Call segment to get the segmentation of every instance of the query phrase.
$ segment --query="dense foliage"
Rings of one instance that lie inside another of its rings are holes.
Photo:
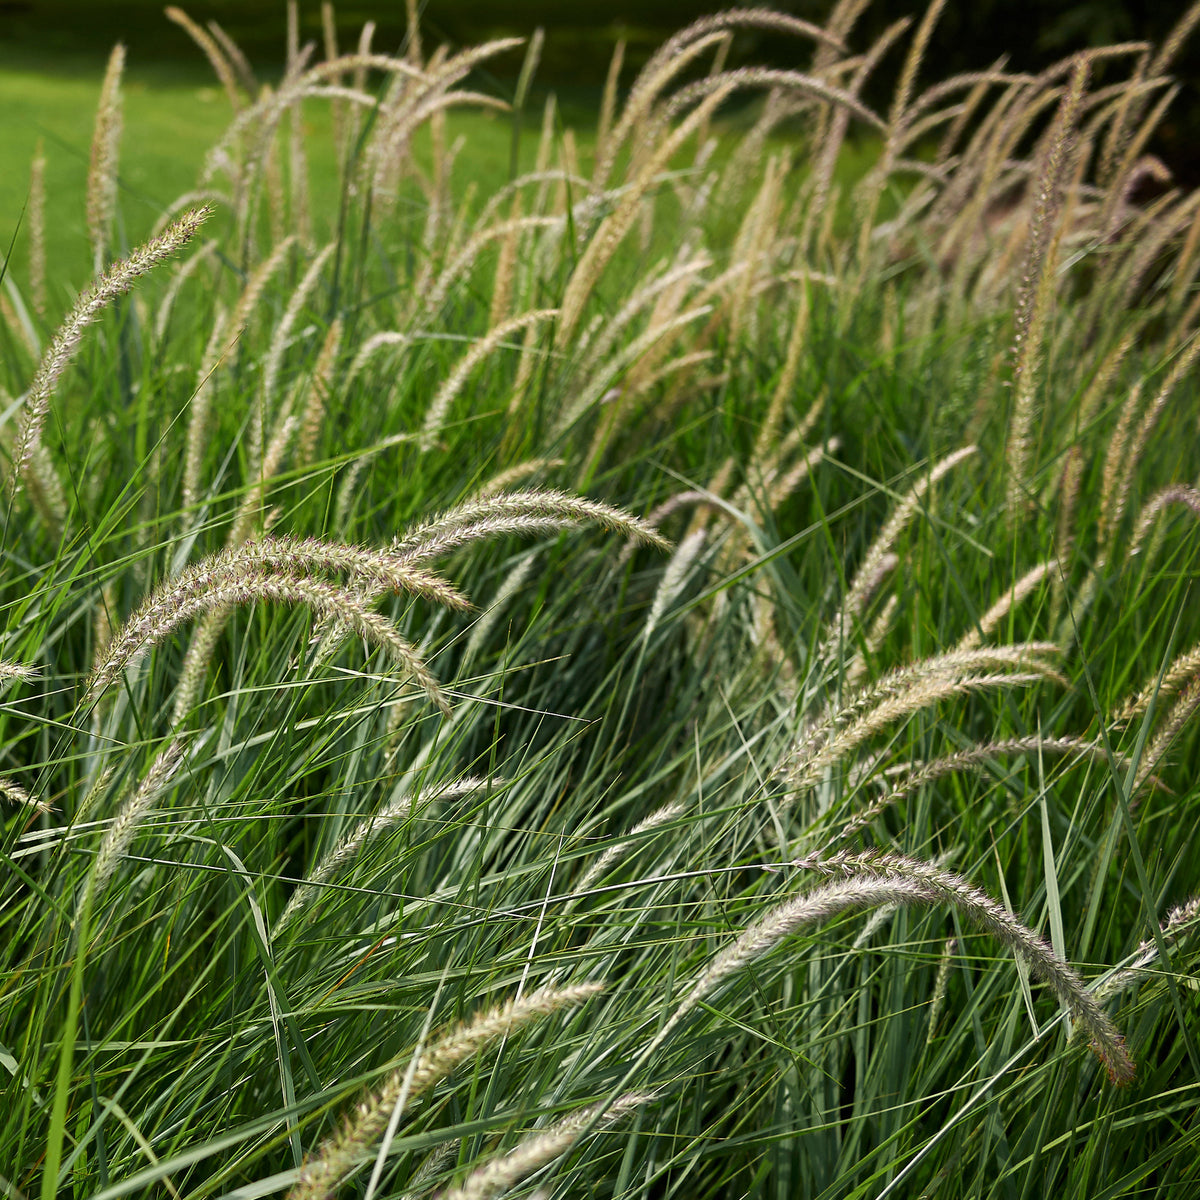
[[[1145,144],[1169,108],[1171,67],[1200,6],[1161,44],[1078,53],[1033,76],[999,68],[924,83],[941,4],[864,42],[846,0],[820,26],[758,8],[713,16],[670,38],[631,80],[616,57],[594,135],[577,138],[547,102],[531,171],[519,142],[541,40],[438,50],[411,19],[404,56],[375,52],[369,26],[351,53],[302,46],[293,5],[285,77],[266,87],[226,32],[170,11],[214,65],[232,122],[147,243],[121,244],[122,47],[114,49],[98,103],[84,208],[96,277],[66,303],[45,256],[45,162],[34,162],[20,271],[7,269],[0,298],[5,505],[1,595],[0,1184],[7,1196],[458,1196],[1185,1196],[1198,1188],[1197,903],[1195,712],[1200,705],[1195,361],[1200,352],[1200,192],[1138,190],[1162,173]],[[462,105],[500,113],[488,136],[512,137],[511,179],[484,195],[449,113]],[[745,30],[787,42],[793,66],[725,67]],[[503,52],[525,56],[515,95],[499,100],[481,69]],[[889,50],[904,64],[884,111],[863,98]],[[338,188],[312,186],[312,162],[335,161]]]

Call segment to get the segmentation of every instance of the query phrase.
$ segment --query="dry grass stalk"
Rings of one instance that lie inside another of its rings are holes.
[[[25,485],[30,503],[46,530],[51,540],[57,541],[61,538],[67,515],[66,493],[46,446],[40,443],[35,447],[25,478]]]
[[[38,340],[31,321],[18,292],[14,288],[11,293],[6,291],[0,292],[0,317],[30,358],[37,359],[39,351]]]
[[[676,340],[689,325],[712,312],[711,306],[700,305],[677,314],[649,328],[623,348],[613,360],[605,365],[605,370],[560,413],[553,426],[554,436],[564,434],[598,404],[609,405],[595,433],[580,474],[581,485],[590,478],[607,443],[621,427],[632,393],[623,387],[608,388],[609,383],[648,354]]]
[[[13,460],[14,465],[13,486],[19,488],[21,479],[28,474],[41,442],[43,426],[56,385],[77,351],[85,331],[115,297],[128,291],[136,280],[176,253],[193,238],[212,210],[202,207],[185,214],[161,235],[135,250],[128,259],[116,262],[86,291],[79,297],[47,347],[27,393]]]
[[[327,1139],[301,1169],[300,1177],[288,1195],[288,1200],[328,1200],[337,1192],[340,1182],[363,1158],[385,1132],[397,1107],[410,1104],[463,1064],[537,1020],[577,1006],[604,990],[600,984],[584,984],[558,989],[544,989],[492,1009],[442,1035],[406,1065],[390,1074],[384,1083],[355,1107],[340,1131]]]
[[[93,899],[100,897],[111,882],[120,861],[127,852],[137,828],[148,814],[154,802],[170,784],[182,763],[185,746],[183,741],[177,738],[171,741],[155,758],[142,782],[114,818],[102,842],[91,870],[88,887]]]
[[[507,238],[514,229],[519,234],[523,231],[554,226],[559,223],[558,218],[542,216],[529,216],[503,222],[473,233],[455,256],[444,268],[426,292],[414,295],[412,314],[414,319],[438,314],[447,299],[454,284],[472,265],[489,242]]]
[[[1120,1087],[1133,1081],[1134,1065],[1117,1030],[1076,973],[1046,943],[1005,908],[960,877],[933,866],[896,855],[843,855],[827,860],[799,860],[796,865],[848,876],[789,899],[773,908],[748,927],[697,975],[672,1016],[645,1053],[657,1048],[700,1003],[730,977],[761,958],[787,937],[845,912],[878,908],[884,905],[950,905],[1020,956],[1037,976],[1049,985],[1076,1021],[1091,1034],[1091,1046],[1104,1065],[1112,1082]]]
[[[213,575],[198,573],[190,577],[188,586],[169,589],[166,600],[153,596],[138,609],[114,639],[103,662],[88,681],[83,700],[85,706],[96,702],[105,689],[150,648],[164,640],[178,626],[209,611],[264,602],[307,605],[321,618],[355,634],[368,644],[388,652],[444,714],[450,712],[448,701],[416,650],[389,619],[372,610],[358,591],[313,578],[283,574],[263,574],[241,563]]]
[[[125,61],[125,46],[118,42],[111,52],[102,84],[92,136],[86,190],[86,210],[89,239],[92,248],[94,273],[98,275],[103,271],[109,257],[110,227],[115,214],[117,190],[117,166],[122,126],[121,97],[121,82]]]
[[[913,88],[935,26],[945,6],[945,0],[930,0],[910,47],[895,90],[888,120],[890,138],[906,123]]]
[[[212,555],[165,582],[147,602],[150,606],[167,608],[206,585],[207,581],[249,571],[290,573],[298,576],[322,574],[345,575],[355,589],[375,589],[407,593],[442,605],[455,611],[469,611],[471,603],[447,581],[432,571],[414,565],[394,549],[376,549],[312,538],[266,537]]]
[[[1200,678],[1194,677],[1180,688],[1174,704],[1167,712],[1160,725],[1145,746],[1134,777],[1131,795],[1135,795],[1152,776],[1154,770],[1164,758],[1171,745],[1188,722],[1200,707]]]
[[[913,120],[909,107],[913,88],[933,30],[944,8],[945,0],[931,0],[910,45],[895,91],[887,122],[884,148],[878,163],[860,184],[858,201],[860,226],[859,257],[862,263],[867,264],[869,239],[875,224],[880,200],[889,178],[895,169],[906,137]]]
[[[1200,354],[1200,334],[1193,337],[1176,359],[1167,377],[1142,416],[1135,432],[1131,432],[1137,412],[1141,384],[1135,384],[1122,411],[1111,441],[1105,464],[1101,498],[1100,539],[1105,545],[1105,559],[1109,558],[1122,524],[1137,467],[1153,429],[1179,384],[1187,377]]]
[[[273,937],[277,937],[298,913],[320,894],[321,888],[353,862],[366,844],[408,820],[418,799],[421,803],[460,798],[485,789],[494,790],[504,785],[505,780],[468,777],[443,786],[432,785],[424,789],[417,799],[408,791],[391,801],[384,809],[363,819],[328,852],[321,859],[309,874],[297,884],[274,928]]]
[[[562,467],[566,461],[560,458],[536,458],[525,462],[518,463],[494,476],[481,486],[475,494],[474,499],[484,499],[502,493],[514,485],[528,479],[532,476],[544,473]]]
[[[297,464],[304,467],[314,461],[317,445],[329,405],[333,375],[344,331],[344,320],[339,315],[331,322],[317,357],[309,387],[309,395],[300,429],[296,457]]]
[[[153,339],[156,346],[162,346],[178,295],[189,279],[202,267],[212,262],[218,243],[213,239],[209,239],[193,254],[183,261],[173,274],[156,311],[153,329]]]
[[[259,84],[246,56],[217,21],[210,19],[206,24],[209,31],[223,52],[233,70],[240,85],[249,97],[259,93]]]
[[[1004,688],[1033,685],[1053,677],[1053,672],[1036,662],[1028,665],[1039,669],[964,675],[932,676],[916,681],[913,685],[881,700],[871,709],[845,727],[829,731],[829,736],[814,745],[806,745],[795,755],[787,776],[788,788],[797,795],[819,783],[827,771],[875,735],[896,722],[947,699]]]
[[[578,364],[574,372],[582,382],[598,374],[603,363],[610,358],[625,331],[652,301],[659,301],[669,295],[669,300],[661,307],[656,303],[648,324],[652,326],[665,320],[676,312],[680,304],[689,291],[693,280],[712,265],[712,258],[706,254],[694,255],[680,254],[681,260],[665,272],[651,271],[648,279],[635,290],[621,308],[600,326],[598,331],[588,330],[577,339]],[[605,380],[611,376],[610,371],[605,373]]]
[[[1195,336],[1177,359],[1162,386],[1148,405],[1129,448],[1125,479],[1131,480],[1157,421],[1171,400],[1176,389],[1182,381],[1190,376],[1192,368],[1200,354],[1200,336]]]
[[[39,137],[31,165],[28,204],[30,235],[29,248],[29,284],[31,304],[40,318],[45,319],[47,307],[45,267],[45,175],[46,163],[43,140]]]
[[[643,125],[662,91],[686,66],[706,50],[720,44],[728,31],[740,28],[753,28],[805,38],[840,51],[844,48],[838,38],[810,23],[769,9],[749,8],[727,11],[699,19],[667,40],[649,59],[633,84],[621,117],[605,142],[603,156],[598,151],[592,186],[601,191],[606,185],[619,152],[635,129]]]
[[[537,326],[531,326],[526,329],[513,387],[506,415],[511,417],[520,411],[528,389],[533,379],[535,370],[544,361],[548,351],[538,347]],[[515,430],[515,423],[511,428]]]
[[[250,274],[228,321],[215,326],[203,356],[191,405],[185,461],[182,497],[184,508],[191,508],[198,500],[200,474],[204,452],[210,437],[211,383],[215,370],[231,354],[242,335],[270,279],[282,265],[296,238],[290,235],[276,244],[270,255]]]
[[[1141,718],[1149,709],[1151,704],[1168,701],[1180,693],[1183,688],[1200,678],[1200,644],[1177,656],[1163,672],[1157,674],[1146,683],[1140,691],[1128,699],[1117,711],[1112,718],[1115,723],[1124,725]]]
[[[1148,939],[1139,944],[1131,962],[1108,977],[1096,991],[1096,1000],[1103,1002],[1125,988],[1151,976],[1149,969],[1159,958],[1159,946],[1156,940]],[[1196,925],[1200,918],[1200,897],[1195,897],[1184,904],[1172,909],[1161,929],[1162,940],[1169,948],[1173,948],[1194,931]]]
[[[1196,209],[1190,223],[1182,246],[1173,266],[1170,293],[1170,306],[1176,310],[1182,305],[1192,290],[1197,270],[1200,266],[1200,208]]]
[[[651,524],[606,504],[547,489],[507,493],[467,502],[418,526],[397,540],[393,548],[404,565],[419,566],[483,537],[506,533],[538,532],[568,528],[579,522],[593,522],[612,533],[621,534],[661,550],[670,550],[670,544]]]
[[[1157,159],[1145,154],[1148,143],[1178,94],[1178,86],[1167,88],[1129,143],[1117,168],[1116,178],[1106,187],[1104,199],[1096,223],[1103,237],[1109,240],[1115,239],[1122,225],[1126,224],[1134,210],[1132,197],[1140,182],[1149,181],[1160,186],[1170,181],[1172,173]]]
[[[52,812],[52,805],[33,796],[20,784],[8,777],[0,777],[0,798],[19,806],[41,814]]]
[[[842,104],[829,104],[822,107],[820,119],[826,128],[816,144],[821,146],[815,157],[809,214],[805,218],[805,231],[801,236],[801,245],[811,246],[821,216],[825,213],[832,191],[834,173],[843,148],[852,111]],[[909,28],[912,18],[904,17],[892,23],[869,49],[849,82],[847,93],[857,99],[880,61],[890,48]],[[812,73],[816,78],[823,78],[820,64],[826,49],[822,46]]]
[[[888,597],[883,606],[864,636],[862,646],[857,649],[845,672],[845,684],[848,689],[857,689],[866,675],[871,661],[879,652],[892,627],[899,604],[899,598],[893,595]]]
[[[838,831],[837,840],[846,840],[866,827],[889,808],[922,788],[948,775],[984,769],[996,759],[1007,756],[1029,757],[1051,754],[1083,759],[1105,766],[1110,760],[1103,744],[1073,737],[1052,738],[1036,735],[1023,738],[996,741],[888,772],[888,785],[884,793],[856,815]],[[1115,760],[1123,766],[1129,759],[1118,754]]]
[[[1053,641],[1030,641],[1000,646],[982,646],[964,649],[958,648],[897,667],[857,691],[847,694],[839,707],[830,709],[822,719],[828,727],[841,727],[883,700],[900,695],[928,678],[945,678],[985,670],[1018,668],[1032,668],[1046,672],[1047,677],[1063,682],[1057,675],[1052,665],[1062,651]]]
[[[1010,518],[1015,521],[1027,502],[1030,484],[1031,439],[1043,349],[1057,275],[1058,249],[1065,224],[1059,218],[1064,203],[1062,183],[1070,167],[1073,136],[1090,75],[1090,60],[1086,55],[1078,57],[1067,89],[1046,136],[1046,149],[1035,186],[1034,205],[1015,316],[1011,417],[1008,438],[1008,501]]]
[[[536,553],[530,553],[523,557],[508,573],[494,595],[492,600],[481,613],[472,627],[463,655],[463,664],[467,664],[477,657],[509,601],[522,591],[537,561]]]
[[[619,80],[627,44],[623,38],[617,41],[610,62],[603,91],[596,132],[594,153],[597,160],[606,153],[607,144],[612,128],[616,110]]]
[[[621,116],[608,134],[602,147],[598,145],[592,179],[592,191],[597,194],[606,191],[618,153],[636,131],[645,133],[653,107],[661,93],[672,80],[705,52],[722,43],[724,32],[711,32],[682,47],[678,53],[655,64],[653,57],[639,74],[627,98]],[[645,144],[648,139],[635,136],[633,167],[636,171],[644,165]],[[661,126],[654,132],[661,133]]]
[[[335,9],[331,0],[322,0],[320,11],[324,56],[327,63],[339,59]],[[347,147],[345,133],[347,115],[345,103],[335,101],[331,108],[332,132],[333,144],[337,151],[340,159],[344,161]],[[341,71],[330,78],[331,85],[340,86],[343,80]]]
[[[167,18],[184,30],[204,53],[218,79],[222,85],[235,115],[241,111],[243,104],[235,71],[223,48],[211,34],[193,20],[180,7],[168,6],[164,11]]]
[[[964,650],[977,647],[996,630],[1012,609],[1038,587],[1047,575],[1059,568],[1059,562],[1055,558],[1037,565],[1013,584],[1009,591],[987,610],[979,620],[978,625],[963,636],[956,648]]]
[[[786,407],[794,398],[800,364],[808,339],[810,312],[810,288],[802,285],[798,290],[795,313],[792,320],[784,362],[766,414],[755,442],[754,457],[755,461],[762,461],[778,438]]]
[[[572,1113],[543,1130],[530,1133],[510,1151],[491,1160],[471,1173],[461,1186],[443,1193],[442,1200],[489,1200],[505,1194],[534,1172],[570,1151],[585,1133],[606,1129],[653,1099],[655,1094],[634,1092],[621,1095],[610,1101],[602,1101]]]
[[[584,894],[624,859],[632,849],[648,840],[642,836],[683,816],[687,809],[685,805],[678,803],[670,803],[658,809],[629,829],[627,838],[608,848],[584,874],[572,890],[577,894]]]
[[[218,173],[226,175],[232,181],[234,206],[240,218],[242,236],[246,235],[253,184],[270,148],[274,144],[280,121],[293,104],[306,95],[317,95],[319,87],[324,81],[360,67],[385,71],[397,77],[425,77],[402,60],[384,55],[348,55],[304,69],[307,55],[306,51],[298,54],[291,70],[275,91],[264,84],[256,101],[240,111],[217,142],[208,151],[200,179],[201,188],[211,187]]]
[[[1196,517],[1200,519],[1200,490],[1183,484],[1167,486],[1155,493],[1146,503],[1135,527],[1128,552],[1129,557],[1139,554],[1147,536],[1162,512],[1170,505],[1181,505]]]
[[[262,382],[260,392],[263,404],[269,404],[275,392],[284,354],[289,345],[293,327],[301,312],[319,283],[322,271],[337,247],[336,242],[330,242],[313,259],[289,300],[288,304],[272,337],[262,371]]]
[[[845,89],[825,83],[802,72],[756,67],[747,67],[729,71],[697,81],[679,90],[665,106],[659,121],[666,122],[693,103],[717,89],[727,87],[733,90],[749,88],[768,88],[783,93],[791,92],[845,108],[850,114],[877,131],[885,130],[885,122],[868,108],[853,94]]]
[[[217,646],[235,610],[235,604],[225,604],[206,611],[201,617],[192,633],[179,675],[172,711],[172,728],[179,729],[183,727],[200,700],[209,665],[215,655]],[[102,651],[98,652],[93,670],[107,657],[109,643],[107,641]]]
[[[739,343],[746,318],[746,307],[760,270],[770,272],[780,216],[782,181],[790,173],[791,163],[784,155],[770,155],[767,159],[760,188],[747,210],[730,252],[731,261],[747,264],[748,269],[741,274],[725,305],[729,341]]]
[[[311,248],[312,242],[308,168],[303,135],[303,99],[299,95],[289,106],[288,172],[289,196],[288,212],[291,219],[291,227],[295,230],[301,245],[307,250]]]
[[[1095,418],[1097,408],[1130,352],[1137,343],[1141,330],[1141,322],[1135,321],[1105,356],[1080,400],[1076,415],[1076,428],[1080,433],[1090,427]],[[1066,556],[1075,541],[1074,518],[1085,464],[1082,449],[1078,446],[1071,446],[1068,451],[1060,489],[1059,516],[1056,541],[1061,556]]]
[[[244,495],[229,530],[226,545],[230,548],[240,547],[247,541],[260,518],[264,523],[263,533],[271,522],[262,512],[263,502],[269,484],[280,471],[287,452],[300,423],[298,418],[290,412],[288,403],[280,414],[255,478]]]
[[[346,390],[354,382],[370,360],[381,350],[388,347],[408,347],[419,334],[409,334],[398,331],[388,330],[374,333],[363,341],[356,352],[346,373],[345,382]]]
[[[493,329],[506,319],[510,311],[520,237],[521,199],[519,192],[513,194],[508,222],[509,230],[501,242],[494,281],[488,321],[489,329]]]
[[[732,85],[725,83],[699,104],[661,144],[656,147],[642,171],[630,184],[613,212],[601,224],[589,241],[571,275],[563,295],[558,333],[562,342],[568,343],[581,317],[584,306],[603,270],[632,226],[641,202],[659,174],[682,146],[725,100],[732,90]]]
[[[1140,379],[1130,387],[1111,438],[1103,469],[1098,536],[1101,543],[1112,543],[1123,517],[1128,495],[1129,477],[1127,466],[1133,425],[1139,408],[1142,386]]]
[[[1127,142],[1130,130],[1139,125],[1144,107],[1140,102],[1142,95],[1137,87],[1130,87],[1118,108],[1103,150],[1098,177],[1106,187],[1111,186],[1117,173],[1115,166],[1118,157]],[[1133,77],[1133,84],[1146,80],[1153,80],[1163,75],[1190,34],[1200,14],[1200,3],[1193,2],[1184,12],[1156,53],[1152,57],[1148,45],[1139,49],[1139,61]]]
[[[954,680],[964,676],[1000,670],[1031,669],[1042,674],[1046,679],[1066,684],[1053,668],[1053,660],[1060,650],[1053,642],[1030,642],[1006,646],[955,650],[895,668],[871,683],[853,690],[848,689],[840,704],[829,703],[822,712],[806,721],[796,741],[793,758],[802,761],[828,744],[829,740],[878,706],[911,694],[930,680]]]
[[[946,939],[940,959],[935,981],[934,991],[930,1004],[925,1045],[931,1045],[934,1040],[948,989],[950,972],[957,947],[957,939],[952,936]]]
[[[977,447],[969,445],[954,452],[933,465],[928,474],[917,481],[898,505],[866,553],[851,582],[838,614],[829,626],[825,637],[826,645],[838,646],[847,635],[881,580],[881,572],[893,558],[892,551],[898,539],[920,510],[927,491],[957,465],[976,453]]]
[[[406,18],[406,58],[413,67],[420,69],[422,62],[422,46],[420,33],[418,0],[405,0]]]
[[[707,539],[707,531],[701,528],[688,533],[679,543],[665,567],[651,604],[650,610],[641,634],[643,642],[647,644],[669,608],[686,585],[689,574],[696,560],[703,552]]]
[[[508,320],[490,330],[484,337],[480,338],[462,358],[437,391],[426,413],[419,447],[424,451],[430,450],[441,432],[451,405],[477,366],[496,349],[500,347],[515,333],[544,321],[553,320],[557,314],[556,308],[533,311]]]
[[[431,59],[426,74],[415,73],[410,66],[407,73],[418,76],[393,103],[384,106],[364,158],[363,183],[369,186],[372,195],[382,199],[386,191],[386,182],[391,165],[407,159],[412,136],[419,127],[437,112],[451,105],[472,104],[506,111],[508,106],[493,97],[463,90],[449,90],[484,62],[524,43],[522,39],[508,38],[495,40],[461,52],[439,63]]]
[[[0,683],[10,681],[28,682],[38,677],[40,673],[38,668],[27,664],[13,662],[0,659]]]

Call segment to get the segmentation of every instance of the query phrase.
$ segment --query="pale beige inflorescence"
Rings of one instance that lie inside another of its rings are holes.
[[[655,1098],[652,1092],[630,1092],[586,1107],[571,1113],[543,1129],[530,1133],[511,1150],[474,1170],[460,1186],[443,1193],[443,1200],[490,1200],[503,1195],[538,1170],[569,1152],[586,1133],[603,1132]]]
[[[26,395],[17,442],[13,455],[15,487],[28,475],[41,442],[42,431],[54,392],[63,374],[79,349],[84,332],[116,297],[128,291],[135,281],[178,252],[193,238],[212,210],[202,207],[186,213],[157,237],[137,249],[126,259],[115,262],[76,302],[48,345]]]
[[[682,1021],[725,981],[764,956],[788,936],[845,912],[876,909],[886,905],[951,905],[1022,958],[1036,975],[1049,985],[1077,1023],[1089,1032],[1092,1047],[1115,1085],[1132,1083],[1135,1068],[1120,1034],[1076,972],[1037,935],[1004,907],[962,878],[934,866],[901,856],[870,853],[861,855],[845,854],[822,860],[800,860],[797,865],[846,876],[778,904],[749,926],[694,977],[684,996],[645,1054],[664,1043]]]
[[[391,1073],[347,1118],[341,1130],[326,1140],[303,1166],[299,1179],[288,1196],[288,1200],[325,1200],[334,1195],[341,1181],[362,1159],[384,1133],[398,1103],[409,1104],[421,1097],[458,1067],[537,1020],[579,1005],[603,991],[603,985],[593,983],[539,990],[494,1008],[447,1032],[418,1053],[416,1058]]]

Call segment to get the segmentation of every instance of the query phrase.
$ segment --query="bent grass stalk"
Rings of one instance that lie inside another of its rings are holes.
[[[474,369],[513,334],[542,322],[553,320],[558,313],[554,308],[529,312],[501,323],[493,328],[470,349],[439,388],[426,412],[419,448],[424,451],[430,450],[442,429],[451,406],[463,388]]]
[[[52,806],[47,802],[32,795],[19,783],[9,777],[0,777],[0,797],[13,804],[44,814],[52,811]]]
[[[602,984],[590,983],[557,989],[546,988],[492,1009],[446,1033],[417,1055],[404,1067],[393,1072],[384,1083],[359,1104],[346,1121],[341,1131],[327,1139],[302,1169],[299,1180],[288,1195],[288,1200],[326,1200],[336,1192],[340,1182],[384,1133],[398,1103],[411,1104],[465,1062],[537,1020],[581,1004],[604,990]]]
[[[312,609],[316,615],[349,630],[374,647],[384,650],[409,674],[435,706],[448,715],[451,710],[445,695],[418,653],[389,619],[372,610],[358,591],[306,577],[261,574],[241,568],[204,581],[166,602],[144,604],[114,638],[104,661],[87,682],[83,699],[85,707],[95,703],[109,685],[147,650],[165,639],[175,628],[198,615],[228,607],[267,602],[304,605]]]
[[[176,737],[155,758],[142,782],[117,814],[107,831],[97,854],[87,884],[92,900],[98,899],[106,890],[131,843],[138,827],[148,814],[155,800],[171,783],[183,762],[185,743]]]
[[[961,696],[1004,688],[1036,685],[1048,677],[1046,671],[925,678],[893,696],[888,697],[843,729],[832,731],[829,737],[797,752],[787,775],[788,788],[798,795],[819,782],[826,771],[888,726],[941,701]]]
[[[214,579],[234,579],[247,573],[274,572],[303,576],[316,572],[349,575],[352,585],[380,590],[407,591],[460,611],[469,610],[471,603],[448,582],[432,572],[400,562],[394,552],[373,550],[315,539],[265,538],[247,543],[233,541],[230,547],[187,569],[178,578],[166,582],[143,604],[141,612],[152,610],[169,611],[177,603],[210,585]],[[213,651],[235,606],[224,604],[207,609],[193,635],[180,676],[174,708],[174,723],[179,725],[196,704]]]
[[[957,649],[966,650],[977,648],[985,638],[993,634],[1013,608],[1038,587],[1045,577],[1059,567],[1058,560],[1051,559],[1036,566],[1014,583],[1008,592],[987,610],[979,620],[977,627],[965,634],[958,644]]]
[[[828,644],[837,645],[849,632],[880,580],[880,573],[900,536],[917,515],[928,490],[959,464],[977,453],[975,445],[969,445],[952,453],[933,465],[928,474],[917,481],[902,500],[869,548],[851,582],[838,615],[830,624],[826,638]]]
[[[125,63],[125,46],[118,42],[110,54],[100,94],[89,157],[86,210],[88,232],[93,254],[93,272],[99,276],[108,260],[110,228],[115,214],[117,190],[117,165],[122,126],[120,85]]]
[[[529,1175],[570,1151],[584,1134],[599,1132],[613,1125],[655,1098],[655,1092],[632,1092],[581,1109],[562,1118],[545,1129],[528,1135],[510,1151],[493,1159],[470,1174],[461,1186],[443,1193],[443,1200],[491,1200],[508,1192]]]
[[[1025,757],[1046,754],[1058,754],[1091,761],[1101,766],[1113,761],[1125,768],[1130,761],[1127,755],[1115,754],[1110,760],[1110,754],[1102,744],[1074,737],[1051,738],[1034,735],[1030,737],[991,742],[949,755],[916,764],[899,775],[889,772],[887,788],[884,793],[855,816],[837,832],[837,840],[846,840],[866,827],[886,810],[925,786],[950,774],[984,769],[995,759],[1010,755]]]
[[[1113,1084],[1124,1087],[1133,1081],[1135,1069],[1119,1032],[1075,971],[1042,940],[1002,906],[962,878],[928,864],[894,855],[848,855],[825,861],[799,860],[796,865],[844,873],[848,879],[832,882],[777,905],[744,930],[695,977],[674,1012],[640,1057],[649,1058],[699,1005],[731,977],[757,961],[789,936],[845,912],[876,909],[885,905],[951,905],[1022,958],[1037,977],[1048,984],[1078,1024],[1088,1030],[1093,1048]]]
[[[288,253],[297,240],[294,235],[289,235],[276,244],[269,256],[251,273],[227,322],[215,324],[198,372],[196,386],[191,402],[183,483],[182,501],[185,508],[193,507],[198,500],[200,476],[203,456],[211,431],[211,390],[214,373],[232,353],[246,329],[251,316],[258,304],[270,279],[282,265]]]
[[[543,531],[552,528],[567,528],[578,522],[592,522],[609,532],[633,538],[640,543],[665,551],[671,548],[670,542],[649,523],[602,502],[587,499],[556,490],[547,489],[503,493],[469,501],[416,527],[397,540],[392,549],[405,565],[420,565],[482,537],[509,532]]]
[[[320,860],[308,876],[297,885],[275,926],[274,937],[278,936],[301,910],[309,905],[320,893],[321,887],[352,862],[367,843],[407,820],[417,801],[430,802],[459,798],[484,789],[503,787],[505,780],[468,777],[443,786],[429,785],[416,799],[411,793],[404,793],[379,812],[364,819]]]
[[[49,344],[26,395],[17,442],[13,455],[14,471],[11,485],[16,489],[28,474],[41,442],[42,431],[54,391],[61,377],[78,351],[84,332],[116,297],[128,291],[136,280],[176,253],[193,238],[213,210],[203,207],[188,212],[160,235],[139,248],[127,259],[114,263],[95,284],[80,296]]]

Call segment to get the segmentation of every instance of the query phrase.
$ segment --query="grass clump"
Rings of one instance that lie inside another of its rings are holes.
[[[597,130],[576,137],[547,100],[536,137],[524,117],[542,38],[456,50],[428,46],[415,20],[401,49],[300,47],[292,4],[285,75],[268,86],[221,29],[169,10],[215,68],[230,123],[144,242],[123,244],[121,51],[105,75],[80,213],[94,279],[55,277],[44,209],[53,148],[38,151],[24,257],[6,262],[0,313],[5,568],[0,577],[0,784],[5,872],[0,899],[0,1180],[7,1195],[336,1196],[877,1196],[1186,1195],[1196,1188],[1196,855],[1197,564],[1194,415],[1200,205],[1145,149],[1173,89],[1168,70],[1197,8],[1161,48],[1136,43],[1074,55],[1035,77],[993,68],[927,84],[924,50],[942,5],[859,46],[856,3],[837,4],[821,27],[761,8],[720,13],[679,32],[628,81],[618,46]],[[508,180],[482,190],[452,112],[483,109],[512,142]],[[730,40],[751,28],[795,45],[793,67],[725,69]],[[870,76],[906,45],[888,113],[866,106]],[[517,93],[498,95],[486,67],[524,54]]]

